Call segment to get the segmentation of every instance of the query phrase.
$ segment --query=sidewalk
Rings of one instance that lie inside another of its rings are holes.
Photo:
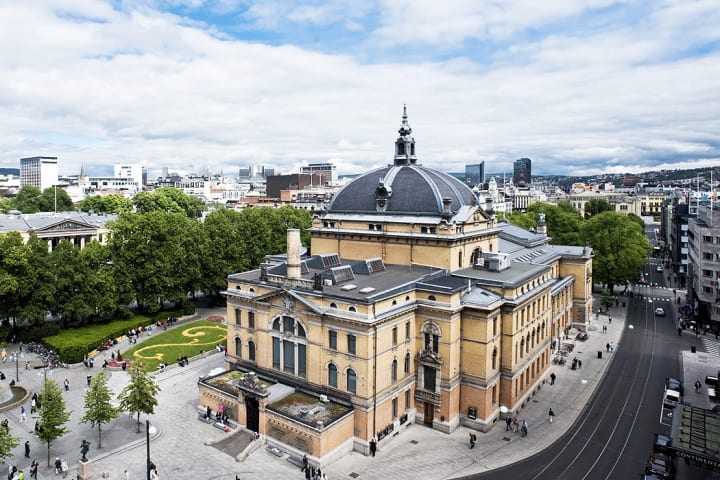
[[[619,308],[611,308],[612,323],[608,323],[608,315],[592,316],[588,341],[577,341],[570,358],[577,356],[582,362],[582,368],[574,371],[568,366],[553,365],[551,369],[557,376],[555,385],[545,384],[517,416],[529,423],[529,435],[523,438],[519,433],[506,432],[504,422],[500,421],[487,433],[477,433],[476,448],[469,450],[467,428],[461,427],[449,435],[418,425],[412,425],[378,450],[376,457],[366,457],[354,452],[327,467],[325,471],[330,479],[348,478],[410,480],[451,478],[487,471],[522,459],[542,450],[561,436],[575,421],[593,393],[612,358],[604,346],[610,341],[620,346],[625,317],[622,301]],[[149,421],[159,429],[150,442],[151,456],[162,478],[185,479],[281,479],[304,478],[299,468],[261,448],[249,455],[245,462],[239,463],[231,456],[209,445],[227,437],[226,433],[196,419],[197,379],[225,363],[222,354],[213,354],[201,359],[191,359],[189,366],[156,373],[156,379],[160,385],[159,404]],[[71,467],[69,478],[75,478],[82,438],[91,442],[89,455],[96,480],[107,471],[110,479],[123,479],[122,472],[127,468],[132,479],[145,479],[146,451],[144,416],[140,433],[136,433],[136,420],[124,415],[103,428],[102,448],[98,447],[98,431],[78,422],[84,411],[84,395],[87,374],[98,373],[98,366],[88,371],[81,365],[73,368],[49,371],[48,376],[60,384],[67,376],[72,387],[65,395],[68,409],[73,410],[69,434],[59,439],[51,448],[52,462],[56,456],[66,458]],[[31,433],[35,420],[19,423],[19,407],[0,415],[9,418],[13,434],[20,437],[22,443],[14,450],[15,456],[8,459],[26,472],[31,459],[37,458],[41,463],[38,479],[56,478],[52,469],[46,469],[47,450]],[[20,382],[35,391],[42,385],[43,371],[21,371]],[[127,372],[108,372],[110,388],[117,394],[127,383]],[[23,458],[22,445],[26,439],[31,441],[31,458]],[[204,310],[201,315],[225,314],[224,309]],[[548,424],[547,413],[552,407],[556,414],[553,424]],[[130,347],[125,343],[118,346],[122,351]],[[603,324],[609,328],[607,334],[603,334]]]

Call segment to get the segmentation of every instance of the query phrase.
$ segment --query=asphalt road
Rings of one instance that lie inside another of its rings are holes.
[[[626,299],[629,303],[626,327],[621,348],[612,353],[612,363],[595,396],[570,430],[547,450],[525,460],[491,472],[465,478],[492,479],[522,478],[526,480],[545,479],[616,479],[639,478],[652,449],[653,434],[657,432],[669,433],[669,419],[662,411],[662,395],[665,378],[669,375],[679,379],[680,369],[678,351],[688,348],[687,339],[678,337],[674,320],[671,292],[665,291],[666,300]],[[698,480],[712,478],[709,472],[678,462],[676,479]],[[664,317],[656,317],[653,310],[658,306],[663,307],[668,314]],[[656,288],[647,292],[652,296],[660,294]]]

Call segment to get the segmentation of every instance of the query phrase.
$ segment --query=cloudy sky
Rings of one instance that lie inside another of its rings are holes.
[[[89,174],[105,174],[114,163],[140,162],[154,178],[164,166],[184,174],[209,170],[235,174],[240,166],[263,165],[288,173],[309,162],[335,162],[341,174],[362,172],[391,162],[403,107],[406,103],[420,163],[446,171],[463,171],[464,165],[484,160],[489,172],[510,171],[515,158],[531,157],[534,174],[575,174],[639,172],[655,169],[718,165],[720,159],[720,9],[717,0],[322,0],[0,0],[0,167],[18,167],[21,156],[59,156],[61,174],[78,174],[82,162]]]

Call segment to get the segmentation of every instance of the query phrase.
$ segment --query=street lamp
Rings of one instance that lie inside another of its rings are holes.
[[[146,420],[146,470],[147,480],[151,480],[151,465],[152,463],[150,457],[150,435],[155,434],[157,430],[156,427],[150,424],[149,420]]]

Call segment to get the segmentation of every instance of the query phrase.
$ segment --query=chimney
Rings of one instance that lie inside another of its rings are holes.
[[[287,278],[292,279],[297,279],[301,277],[301,263],[300,254],[301,248],[300,233],[300,229],[287,229]]]

